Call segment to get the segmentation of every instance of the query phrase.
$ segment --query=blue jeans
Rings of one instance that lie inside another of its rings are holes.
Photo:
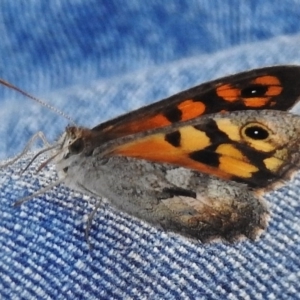
[[[155,101],[207,80],[244,70],[277,64],[300,64],[300,24],[299,1],[241,1],[207,0],[158,2],[154,1],[98,1],[94,0],[76,1],[36,1],[28,2],[3,0],[0,5],[0,13],[2,21],[0,51],[1,77],[67,113],[80,125],[91,127],[110,118]],[[23,174],[18,173],[33,156],[27,155],[18,162],[1,170],[0,267],[0,298],[7,299],[259,299],[300,299],[300,231],[299,176],[285,187],[267,196],[272,216],[268,229],[258,242],[246,241],[231,245],[223,243],[203,244],[170,235],[103,204],[94,221],[90,236],[93,251],[89,251],[84,235],[85,221],[93,205],[93,199],[70,190],[62,185],[47,192],[17,208],[12,207],[14,202],[46,185],[56,177],[53,165],[35,174],[39,160]],[[33,134],[41,130],[52,143],[63,131],[68,121],[30,100],[3,87],[0,91],[1,106],[0,153],[2,159],[19,153]]]

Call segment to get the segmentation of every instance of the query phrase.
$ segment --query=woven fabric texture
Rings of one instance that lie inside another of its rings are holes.
[[[80,125],[90,127],[108,119],[205,81],[252,68],[281,64],[300,64],[300,1],[249,1],[227,0],[129,1],[64,0],[50,1],[13,1],[3,0],[0,4],[0,63],[1,77],[67,113]],[[71,190],[61,185],[17,208],[12,206],[14,202],[48,184],[57,178],[52,164],[36,175],[37,161],[22,175],[19,171],[33,158],[30,153],[16,163],[1,170],[0,233],[0,299],[300,299],[300,203],[299,198],[300,176],[280,190],[266,195],[272,214],[268,229],[258,242],[246,241],[232,245],[223,243],[203,244],[167,234],[112,208],[106,204],[101,207],[93,223],[89,239],[94,248],[90,252],[84,236],[85,221],[96,200]],[[43,107],[5,88],[0,88],[0,139],[0,156],[3,160],[20,152],[30,137],[38,131],[43,131],[51,143],[63,132],[68,121]]]

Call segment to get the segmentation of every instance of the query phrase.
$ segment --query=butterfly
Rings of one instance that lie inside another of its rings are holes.
[[[242,238],[256,239],[267,226],[269,212],[263,196],[266,191],[275,189],[286,182],[299,169],[300,149],[300,117],[286,112],[298,102],[300,94],[300,66],[275,66],[252,70],[204,83],[165,99],[103,123],[91,129],[75,126],[69,126],[55,145],[51,146],[52,154],[43,166],[52,161],[55,165],[60,179],[55,185],[62,182],[71,188],[98,198],[100,203],[104,197],[116,208],[128,214],[165,230],[204,242],[220,239],[232,242]]]

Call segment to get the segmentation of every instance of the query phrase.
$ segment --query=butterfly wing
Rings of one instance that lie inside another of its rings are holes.
[[[157,128],[165,127],[175,123],[182,122],[193,119],[206,114],[229,111],[256,109],[257,110],[266,109],[279,110],[284,111],[290,109],[298,101],[300,93],[300,66],[274,66],[245,72],[226,77],[202,84],[160,101],[101,124],[92,129],[93,131],[104,132],[108,140]]]
[[[167,163],[192,169],[224,179],[242,182],[253,188],[264,188],[272,185],[282,179],[289,178],[291,173],[299,167],[299,150],[300,118],[291,114],[278,111],[266,110],[262,111],[240,111],[223,114],[221,113],[203,117],[165,128],[164,130],[156,129],[115,140],[112,147],[109,151],[110,155],[118,155],[137,158],[160,163]]]

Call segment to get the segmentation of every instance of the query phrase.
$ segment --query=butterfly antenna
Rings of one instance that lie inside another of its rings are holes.
[[[63,117],[72,123],[72,125],[76,125],[75,121],[73,119],[63,112],[47,103],[39,99],[34,97],[17,87],[7,82],[2,79],[0,79],[0,84],[2,84],[7,87],[12,89],[33,100],[45,107],[57,114]]]

